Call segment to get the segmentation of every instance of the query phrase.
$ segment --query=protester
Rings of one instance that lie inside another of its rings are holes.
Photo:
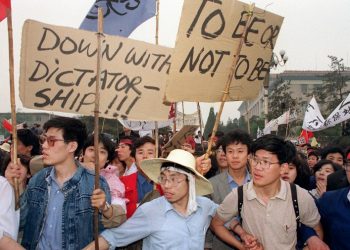
[[[18,232],[19,226],[19,210],[15,211],[15,198],[13,189],[6,179],[0,175],[0,191],[1,195],[0,210],[0,249],[24,249],[16,243],[17,239]]]
[[[192,136],[187,136],[184,142],[182,143],[181,148],[182,149],[191,153],[192,154],[196,153],[195,152],[195,142]]]
[[[216,214],[211,223],[211,227],[218,236],[229,244],[242,249],[243,245],[237,245],[237,241],[224,225],[234,217],[240,215],[243,229],[251,236],[256,238],[257,244],[262,244],[263,249],[295,249],[297,239],[296,234],[297,224],[297,220],[321,233],[321,229],[319,221],[320,217],[313,199],[306,190],[296,186],[297,202],[298,206],[299,216],[296,215],[292,198],[292,186],[280,178],[282,168],[287,167],[294,157],[296,152],[294,146],[289,142],[275,135],[265,135],[253,142],[251,148],[251,156],[249,160],[251,166],[253,181],[243,185],[242,204],[240,202],[241,210],[238,205],[238,189],[233,189],[231,193],[227,196],[219,207]],[[238,230],[234,230],[240,237],[246,246],[251,243],[247,235]]]
[[[101,133],[98,138],[99,144],[98,149],[99,155],[99,163],[100,175],[104,177],[108,184],[111,196],[111,205],[106,200],[106,195],[102,189],[95,190],[91,198],[92,202],[92,206],[101,206],[97,204],[106,204],[101,211],[102,215],[102,222],[104,227],[108,228],[118,226],[126,220],[126,202],[124,198],[125,190],[124,184],[120,181],[118,176],[116,174],[113,178],[108,178],[105,173],[105,169],[110,161],[112,161],[115,155],[115,145],[107,135]],[[95,172],[95,155],[94,138],[94,134],[90,134],[83,146],[82,165],[91,171]]]
[[[26,249],[80,249],[93,240],[93,211],[90,199],[94,189],[94,174],[82,167],[80,163],[75,160],[83,146],[86,139],[86,127],[81,121],[74,118],[60,117],[55,117],[46,122],[43,127],[44,129],[43,158],[44,164],[51,166],[45,168],[32,177],[25,192],[21,196],[21,224],[24,228],[22,244]],[[18,166],[10,164],[11,171],[8,179],[13,186],[13,177],[19,178],[20,174]],[[100,178],[100,186],[107,196],[107,201],[110,202],[109,188],[104,178]],[[101,222],[98,230],[104,230]],[[102,209],[106,204],[99,204]],[[98,219],[101,221],[101,214]]]
[[[212,192],[212,187],[209,181],[205,179],[202,175],[195,170],[196,161],[193,155],[183,150],[175,149],[169,155],[166,159],[162,158],[145,160],[141,163],[141,168],[144,172],[152,181],[157,182],[157,178],[164,191],[164,196],[141,205],[136,211],[133,217],[117,228],[105,230],[99,238],[99,243],[100,249],[106,249],[129,244],[143,238],[143,250],[153,249],[203,249],[205,233],[215,212],[217,205],[208,199],[196,195],[205,195]],[[94,245],[92,242],[86,249],[94,249]]]
[[[313,172],[313,169],[315,165],[318,161],[319,159],[318,154],[314,151],[312,151],[308,153],[308,154],[307,162],[309,167]]]
[[[348,178],[347,180],[345,169],[343,168],[343,169],[334,173],[329,175],[327,179],[327,191],[335,190],[338,189],[346,187],[349,185]],[[330,160],[334,162],[343,167],[344,167],[344,164],[346,160],[344,151],[339,147],[333,146],[329,146],[324,149],[321,155],[321,159],[325,159]]]
[[[40,146],[39,137],[35,134],[29,129],[20,129],[18,130],[17,131],[17,153],[22,155],[26,155],[32,157],[36,155],[40,155],[41,153]],[[12,136],[11,134],[11,138],[12,140]]]
[[[315,199],[318,199],[326,192],[327,188],[327,177],[331,174],[342,169],[342,167],[330,160],[320,160],[314,167],[316,182],[316,188],[311,190],[310,193]]]
[[[248,171],[248,156],[250,152],[250,147],[252,140],[249,134],[242,130],[237,129],[230,132],[221,138],[223,152],[226,156],[228,166],[227,170],[209,179],[213,187],[214,192],[209,196],[216,204],[221,204],[225,198],[233,189],[250,181],[250,175]],[[214,235],[212,235],[210,230],[208,230],[205,247],[209,249],[232,249],[232,247],[224,242]],[[240,245],[240,241],[236,240],[236,245]]]
[[[217,143],[217,144],[215,147],[215,154],[211,155],[210,158],[212,167],[211,168],[205,175],[205,177],[209,179],[214,176],[223,172],[227,170],[228,166],[227,159],[224,151],[222,147],[222,137]]]
[[[131,154],[134,142],[135,141],[131,138],[133,137],[126,137],[128,136],[121,138],[117,147],[117,154],[120,161],[124,161],[126,164],[126,169],[124,175],[125,176],[127,176],[133,174],[137,172],[137,168],[135,163],[135,159],[133,158]]]

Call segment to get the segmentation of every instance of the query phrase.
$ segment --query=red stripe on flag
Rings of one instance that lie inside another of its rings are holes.
[[[11,133],[12,131],[12,125],[8,120],[4,119],[3,118],[2,125],[7,131]]]
[[[1,21],[7,17],[7,12],[6,14],[7,9],[11,9],[11,1],[9,0],[0,0],[0,21]]]

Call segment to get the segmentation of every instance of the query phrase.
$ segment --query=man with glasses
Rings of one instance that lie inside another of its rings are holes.
[[[75,158],[80,152],[87,136],[86,127],[80,120],[74,118],[60,117],[56,117],[44,123],[44,141],[42,146],[43,160],[44,164],[50,166],[45,168],[32,177],[25,192],[21,196],[21,225],[24,229],[22,244],[26,249],[80,249],[93,240],[93,210],[90,199],[94,189],[94,174],[83,168]],[[104,178],[100,178],[100,187],[106,195],[108,203],[111,202],[110,192],[107,183]],[[19,177],[19,172],[16,166],[11,166],[12,170],[8,178],[11,183],[14,177]],[[103,230],[101,222],[98,229]],[[104,207],[105,203],[100,206]]]
[[[251,157],[249,158],[252,174],[252,181],[243,186],[243,200],[242,209],[240,212],[243,230],[234,230],[247,245],[248,241],[248,234],[256,238],[257,243],[262,244],[264,249],[295,249],[297,239],[296,235],[297,223],[293,205],[290,184],[280,179],[281,172],[292,160],[296,153],[294,146],[289,142],[275,135],[265,135],[252,143],[251,150]],[[211,227],[217,235],[229,244],[234,245],[236,240],[224,225],[227,222],[239,214],[238,207],[238,194],[237,189],[233,189],[220,206],[211,224]],[[299,216],[300,222],[320,232],[320,217],[313,199],[306,190],[296,186],[297,199],[299,206]]]
[[[321,220],[324,231],[325,238],[325,242],[329,245],[330,249],[335,250],[350,249],[350,242],[348,238],[350,234],[350,186],[348,185],[347,187],[333,191],[327,192],[319,199],[317,201],[317,205],[321,216]],[[348,161],[345,165],[346,176],[349,184],[350,182],[350,164]]]
[[[205,195],[212,192],[212,187],[209,181],[204,178],[195,168],[196,162],[194,156],[189,152],[179,149],[174,149],[166,159],[162,158],[148,159],[141,162],[141,169],[152,181],[159,182],[164,192],[164,196],[155,199],[140,206],[132,217],[123,224],[117,228],[109,229],[104,231],[99,238],[99,243],[100,249],[105,249],[127,245],[138,240],[143,239],[142,250],[173,249],[203,249],[205,234],[216,209],[217,205],[208,199],[196,195]],[[94,249],[94,244],[92,243],[85,249]]]

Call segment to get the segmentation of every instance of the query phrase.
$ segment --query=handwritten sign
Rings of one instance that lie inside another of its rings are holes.
[[[25,107],[35,109],[93,115],[95,96],[97,48],[97,39],[95,33],[71,28],[55,26],[37,22],[32,20],[27,20],[23,26],[21,57],[20,84],[20,98]],[[104,35],[102,43],[102,54],[100,90],[100,116],[108,118],[119,118],[133,120],[167,120],[170,108],[162,104],[165,88],[166,78],[169,72],[172,49],[154,45],[121,37]]]
[[[244,44],[239,55],[235,55],[247,21],[250,6],[238,1],[185,0],[181,19],[169,77],[166,88],[166,101],[192,101],[215,102],[221,101],[222,94],[235,58],[239,59],[234,71],[229,94],[229,101],[252,99],[257,96],[268,71],[271,57],[281,26],[283,18],[279,16],[258,8],[254,8],[251,20],[247,27],[247,34],[243,37]]]
[[[193,135],[198,128],[200,126],[194,125],[186,125],[182,127],[181,130],[176,133],[166,145],[164,145],[163,150],[165,152],[169,152],[173,150],[173,149],[177,149],[181,148],[181,146],[185,141],[188,136]]]
[[[133,121],[118,119],[118,120],[123,126],[132,130],[143,131],[148,131],[156,129],[155,122],[153,121]],[[171,119],[166,120],[168,121],[162,121],[157,123],[158,128],[162,128],[170,126],[173,124],[173,118]]]

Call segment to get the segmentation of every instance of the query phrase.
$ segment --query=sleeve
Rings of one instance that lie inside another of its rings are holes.
[[[225,198],[224,200],[217,209],[216,213],[220,218],[222,220],[225,222],[227,222],[231,220],[234,217],[238,215],[238,205],[237,188],[234,188]]]
[[[305,225],[312,228],[316,226],[320,221],[320,215],[317,208],[314,200],[310,194],[305,190],[299,187],[297,187],[298,202],[300,214],[300,221]]]
[[[106,217],[102,216],[102,223],[105,229],[106,228],[111,228],[116,227],[120,225],[124,222],[126,221],[126,215],[125,211],[120,205],[112,204],[111,203],[111,207],[113,207],[113,213],[111,217],[112,218],[104,218]]]
[[[129,245],[129,244],[144,238],[150,235],[152,223],[148,219],[141,206],[136,211],[133,216],[120,226],[116,228],[108,229],[102,232],[101,236],[108,242],[111,247],[119,247]]]
[[[298,242],[300,242],[305,243],[309,238],[313,236],[317,236],[317,235],[316,231],[312,228],[304,225],[305,224],[301,224],[301,226],[298,230],[298,238],[297,236]]]
[[[13,190],[11,186],[6,180],[1,180],[0,178],[0,191],[1,195],[0,212],[0,239],[4,236],[8,236],[17,241],[17,237],[19,225],[19,216],[17,211],[15,211],[15,201],[14,194]]]

